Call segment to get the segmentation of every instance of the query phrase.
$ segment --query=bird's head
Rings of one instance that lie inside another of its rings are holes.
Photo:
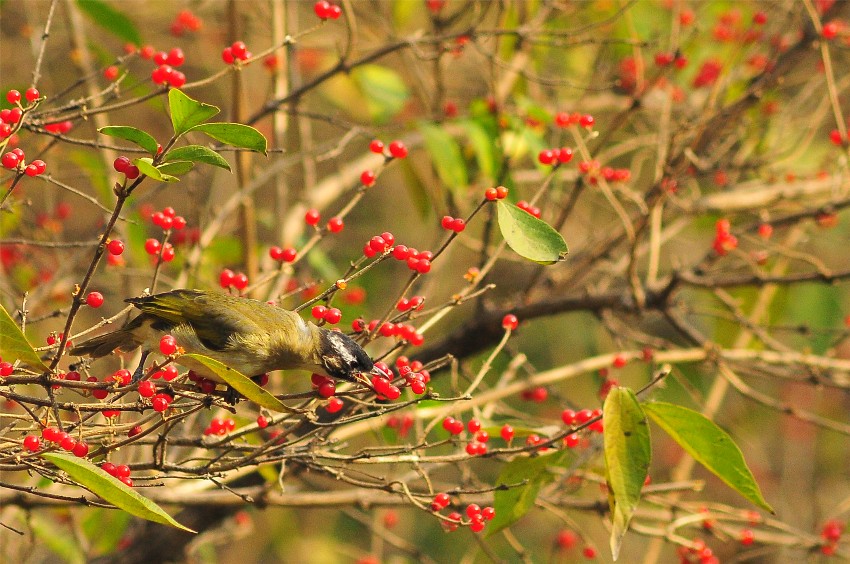
[[[351,382],[364,384],[371,387],[368,379],[362,375],[367,374],[376,374],[373,361],[360,345],[343,333],[337,331],[323,330],[321,338],[321,362],[328,376],[333,378]]]

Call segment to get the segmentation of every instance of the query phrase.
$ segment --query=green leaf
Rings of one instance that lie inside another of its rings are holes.
[[[173,127],[175,135],[179,136],[190,130],[194,127],[205,122],[220,112],[218,107],[197,101],[189,97],[180,90],[175,88],[170,90],[168,95],[170,112]]]
[[[159,169],[152,164],[153,160],[147,156],[142,158],[136,159],[133,162],[139,169],[141,173],[149,177],[154,180],[162,182],[175,182],[180,180],[173,176],[167,174],[163,174]]]
[[[56,522],[52,520],[48,520],[44,518],[44,514],[39,512],[29,515],[27,519],[28,525],[39,542],[57,555],[68,564],[85,564],[86,560],[86,556],[79,544],[72,535],[64,532],[63,528],[57,527]]]
[[[424,144],[431,156],[431,160],[437,171],[440,180],[457,194],[468,186],[466,166],[459,146],[455,139],[441,127],[420,122],[419,128],[424,138]]]
[[[76,482],[108,502],[133,515],[147,520],[175,527],[189,532],[196,533],[179,523],[155,503],[85,459],[64,453],[56,452],[51,452],[40,455],[45,459],[49,461],[66,473]]]
[[[482,179],[485,183],[492,184],[498,176],[498,166],[496,158],[497,153],[493,138],[489,134],[484,126],[474,120],[464,120],[460,124],[465,130],[470,143],[474,152],[479,169],[484,178]]]
[[[223,381],[249,400],[261,406],[276,412],[285,413],[290,413],[294,410],[288,407],[271,394],[259,386],[248,377],[218,361],[207,356],[196,354],[185,354],[180,357],[181,364],[184,359],[199,363],[219,377]]]
[[[408,88],[399,74],[384,66],[366,64],[351,71],[350,76],[356,87],[362,94],[367,106],[370,116],[375,123],[380,125],[388,122],[402,110],[409,96]]]
[[[525,456],[517,457],[503,467],[496,483],[501,486],[509,486],[525,482],[524,485],[502,489],[496,489],[494,496],[494,507],[496,511],[496,516],[487,528],[487,537],[491,536],[514,523],[524,516],[533,505],[542,486],[554,480],[557,475],[548,469],[554,466],[562,466],[567,458],[568,452],[563,451],[545,455],[530,457]]]
[[[412,163],[410,159],[402,159],[399,163],[403,175],[405,180],[404,184],[407,189],[408,195],[419,216],[420,220],[424,221],[431,216],[432,208],[432,202],[440,199],[432,197],[427,186]]]
[[[192,131],[199,131],[221,142],[235,147],[247,149],[267,155],[267,139],[256,129],[246,125],[235,123],[207,123],[193,127]]]
[[[194,162],[181,160],[179,161],[172,161],[161,164],[156,167],[163,175],[170,175],[179,176],[188,173],[194,166]]]
[[[151,135],[146,132],[136,128],[128,126],[107,126],[97,130],[102,134],[126,140],[135,143],[153,155],[157,155],[158,145],[156,141]]]
[[[564,259],[568,252],[568,248],[562,236],[556,230],[546,223],[514,205],[498,202],[498,223],[503,236],[510,247],[518,254],[528,259],[545,265],[552,264]]]
[[[662,402],[651,402],[643,406],[645,412],[698,462],[737,492],[756,505],[773,513],[771,506],[765,501],[757,484],[745,461],[742,453],[731,437],[711,420],[698,412],[673,404]]]
[[[14,363],[15,359],[35,370],[45,371],[50,370],[42,361],[38,354],[33,349],[17,324],[1,304],[0,307],[0,357],[9,362]]]
[[[164,158],[165,161],[172,161],[181,160],[204,163],[219,167],[231,171],[229,163],[220,155],[214,151],[206,147],[199,145],[190,145],[173,149],[166,154]]]
[[[605,400],[603,410],[604,454],[609,491],[609,501],[612,517],[612,527],[610,539],[610,545],[614,561],[618,558],[622,541],[640,498],[641,491],[647,475],[651,457],[650,438],[646,417],[633,391],[623,387],[615,387],[610,390]]]
[[[77,4],[81,11],[83,12],[98,25],[123,40],[134,44],[140,46],[143,42],[137,28],[129,18],[106,3],[99,0],[77,0]]]

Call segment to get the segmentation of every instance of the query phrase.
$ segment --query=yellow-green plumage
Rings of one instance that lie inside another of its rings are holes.
[[[355,380],[353,373],[371,371],[372,362],[363,350],[347,336],[324,329],[304,320],[296,313],[256,300],[197,290],[175,290],[170,292],[126,300],[143,312],[114,332],[91,339],[73,348],[71,354],[97,357],[106,355],[116,349],[129,350],[139,346],[156,352],[162,335],[171,334],[184,352],[201,354],[217,360],[249,376],[276,370],[304,369],[348,380]],[[217,379],[206,368],[190,359],[177,358],[177,362],[205,376]]]

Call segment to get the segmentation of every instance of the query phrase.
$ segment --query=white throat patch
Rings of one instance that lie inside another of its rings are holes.
[[[347,367],[356,366],[357,360],[350,350],[345,339],[342,334],[334,331],[327,331],[326,337],[334,350],[344,362]]]

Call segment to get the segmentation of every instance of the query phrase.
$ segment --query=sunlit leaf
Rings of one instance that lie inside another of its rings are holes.
[[[125,126],[108,126],[98,129],[98,132],[105,135],[122,139],[135,143],[153,155],[157,154],[158,146],[156,141],[151,135],[144,131],[133,127]]]
[[[533,506],[541,487],[554,480],[557,474],[549,468],[563,465],[568,455],[567,450],[544,455],[529,457],[524,456],[516,458],[503,467],[496,483],[501,486],[515,486],[504,489],[497,489],[494,494],[494,507],[496,514],[492,522],[487,525],[487,536],[491,536],[502,529],[511,525],[524,516]]]
[[[199,354],[184,354],[179,359],[189,359],[199,363],[211,371],[223,381],[247,399],[261,406],[276,412],[288,413],[293,411],[274,396],[259,386],[248,377],[216,360]]]
[[[399,74],[384,66],[367,64],[351,70],[350,77],[363,96],[373,121],[378,124],[386,123],[400,112],[409,96],[408,88]]]
[[[46,371],[50,369],[45,365],[29,343],[17,324],[1,304],[0,307],[0,356],[6,361],[12,363],[17,360],[35,370],[42,371]]]
[[[518,254],[523,257],[541,264],[552,264],[564,259],[568,252],[568,248],[562,236],[548,224],[514,205],[503,202],[498,202],[498,220],[501,232],[509,246]]]
[[[206,147],[199,145],[189,145],[170,150],[164,157],[164,161],[176,161],[181,160],[204,163],[219,167],[231,171],[229,163],[218,153]]]
[[[192,131],[199,131],[221,142],[235,147],[247,149],[256,152],[267,154],[267,140],[257,129],[243,124],[233,123],[206,123],[192,127]]]
[[[168,95],[170,112],[174,133],[179,136],[185,133],[194,127],[205,122],[219,113],[218,107],[194,100],[178,89],[175,88],[170,90]]]
[[[773,509],[763,498],[760,489],[746,463],[742,453],[731,437],[712,421],[700,413],[674,404],[659,402],[651,402],[643,406],[645,412],[699,463],[744,497],[756,505],[772,513]]]
[[[123,40],[138,46],[143,42],[139,33],[134,23],[126,16],[105,2],[98,0],[77,0],[77,6],[90,18],[99,26]]]
[[[614,387],[609,392],[605,400],[603,410],[604,454],[609,491],[609,502],[612,518],[612,528],[610,538],[610,544],[614,561],[618,558],[622,541],[640,498],[641,491],[647,475],[651,457],[650,438],[646,418],[635,395],[631,390],[621,387]]]
[[[52,463],[67,474],[71,479],[115,506],[135,516],[151,521],[173,526],[189,532],[195,532],[179,523],[155,503],[114,477],[85,459],[69,454],[57,452],[51,452],[40,455],[46,460]]]
[[[467,187],[468,183],[466,164],[462,156],[460,148],[456,140],[441,127],[425,123],[420,123],[419,128],[423,135],[425,147],[430,154],[432,163],[436,170],[441,181],[456,193]]]

